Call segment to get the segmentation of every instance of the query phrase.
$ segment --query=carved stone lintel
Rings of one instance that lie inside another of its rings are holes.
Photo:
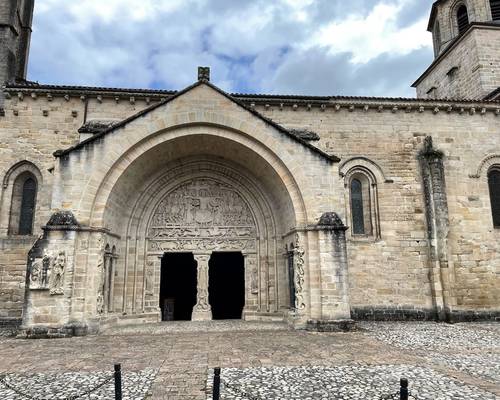
[[[195,255],[194,257],[197,262],[197,302],[193,308],[191,320],[196,321],[211,320],[212,318],[211,307],[208,300],[208,294],[209,296],[208,287],[208,268],[209,270],[208,262],[211,256],[207,255]]]

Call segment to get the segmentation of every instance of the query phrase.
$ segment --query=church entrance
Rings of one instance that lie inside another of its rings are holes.
[[[196,303],[197,265],[192,253],[165,253],[161,261],[160,298],[160,305],[162,321],[183,320],[191,320],[192,309]]]
[[[245,304],[244,258],[241,252],[213,252],[209,262],[209,302],[211,306],[213,319],[241,319],[243,308]]]

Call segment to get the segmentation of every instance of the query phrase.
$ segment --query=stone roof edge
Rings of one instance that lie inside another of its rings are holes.
[[[252,94],[238,93],[225,93],[235,100],[247,103],[251,106],[253,103],[261,105],[288,105],[292,104],[311,105],[333,104],[338,103],[343,104],[396,105],[416,105],[439,106],[443,104],[449,104],[453,103],[458,104],[496,104],[500,100],[478,99],[430,99],[395,97],[353,96],[317,96],[295,95]],[[77,97],[88,96],[99,96],[110,97],[125,96],[147,98],[147,97],[158,98],[161,100],[166,100],[180,92],[173,90],[133,89],[122,89],[97,87],[41,85],[33,86],[17,84],[4,86],[3,91],[10,94],[15,93],[41,93],[73,96]]]
[[[416,87],[441,61],[450,51],[454,48],[470,33],[475,29],[489,28],[500,29],[500,25],[492,22],[471,22],[469,27],[466,31],[454,38],[440,54],[434,60],[431,64],[410,87]]]
[[[485,96],[484,100],[489,101],[500,101],[500,87],[498,87],[498,88],[489,93],[487,96]]]
[[[198,86],[204,84],[208,86],[255,116],[282,133],[286,134],[290,138],[308,148],[315,153],[333,163],[339,162],[340,158],[325,152],[305,140],[298,137],[290,132],[282,126],[267,118],[258,112],[207,81],[199,81],[178,92],[172,96],[148,107],[114,125],[111,127],[79,143],[64,150],[58,150],[52,154],[57,158],[67,155],[75,150],[82,148],[86,145],[99,139],[111,132],[116,130],[160,107],[170,102],[188,92]]]

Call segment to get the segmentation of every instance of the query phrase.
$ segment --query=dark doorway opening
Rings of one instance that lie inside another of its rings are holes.
[[[241,252],[227,252],[222,253],[212,253],[209,263],[209,302],[211,306],[213,319],[241,319],[245,300],[244,258]]]
[[[191,320],[192,309],[196,302],[197,266],[192,253],[167,253],[162,257],[161,266],[160,293],[160,305],[163,321],[176,320]]]

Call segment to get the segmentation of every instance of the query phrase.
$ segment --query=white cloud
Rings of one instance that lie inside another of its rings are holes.
[[[134,86],[179,89],[192,83],[196,78],[196,65],[211,65],[214,82],[229,91],[266,92],[300,90],[308,93],[322,88],[357,93],[359,88],[355,75],[344,80],[351,86],[326,85],[316,81],[326,78],[314,70],[314,62],[321,63],[323,69],[332,68],[331,74],[340,73],[333,62],[347,62],[354,66],[363,64],[363,74],[370,74],[370,66],[374,66],[382,60],[388,65],[403,56],[410,56],[420,49],[429,49],[430,56],[431,39],[424,29],[427,15],[417,14],[414,20],[402,24],[398,14],[417,6],[427,13],[429,7],[421,7],[421,0],[350,0],[349,4],[331,0],[79,0],[36,0],[34,27],[29,78],[48,83],[114,86]],[[393,88],[406,87],[421,71],[407,71],[408,78],[401,76],[399,82],[394,82]],[[389,93],[386,84],[374,83],[365,90],[382,95]],[[418,53],[422,64],[429,62],[424,53]],[[360,73],[360,68],[352,68],[348,73]],[[343,77],[334,80],[340,84]]]
[[[429,39],[426,29],[426,19],[420,19],[410,26],[402,28],[397,26],[398,16],[408,1],[400,1],[399,4],[378,3],[366,17],[354,14],[343,21],[334,21],[321,29],[312,39],[305,44],[306,49],[319,45],[327,48],[333,55],[345,52],[352,52],[352,63],[366,63],[384,53],[399,54],[408,54],[413,51],[429,45]]]

